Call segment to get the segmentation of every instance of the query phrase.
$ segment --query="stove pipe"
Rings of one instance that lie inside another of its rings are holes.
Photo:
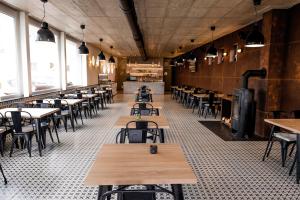
[[[241,78],[242,80],[242,88],[248,89],[248,79],[251,77],[257,77],[264,78],[266,77],[266,73],[267,73],[265,68],[263,68],[259,70],[248,70],[243,74]]]

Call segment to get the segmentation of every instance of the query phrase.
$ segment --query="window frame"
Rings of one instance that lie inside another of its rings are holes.
[[[58,61],[59,79],[59,83],[62,82],[61,81],[61,48],[60,41],[61,43],[60,33],[58,30],[49,25],[49,29],[53,32],[56,37],[57,35],[57,39],[56,43],[59,45],[57,45]],[[32,89],[32,79],[30,85],[32,93],[31,94],[30,96],[36,96],[38,95],[50,93],[60,91],[61,89],[61,87],[60,83],[59,85],[57,88],[45,89],[46,90],[37,91],[33,92]],[[28,26],[28,32],[29,30],[29,26],[34,26],[38,28],[40,27],[41,22],[40,22],[35,19],[31,17],[29,17]],[[30,63],[30,74],[32,70],[31,62]],[[29,43],[29,52],[30,50],[30,41]],[[28,36],[29,38],[29,33]],[[30,59],[31,61],[31,58]]]
[[[66,35],[66,36],[65,40],[66,39],[65,43],[66,43],[65,48],[66,62],[66,66],[67,66],[67,46],[66,48],[67,44],[67,39],[68,40],[77,44],[78,46],[76,47],[79,47],[80,41],[76,39],[69,35]],[[83,87],[83,85],[82,74],[83,74],[81,70],[81,83],[82,81],[81,85],[74,85],[68,86],[68,77],[67,77],[66,78],[66,88],[69,89],[73,89],[79,87]],[[81,62],[81,68],[83,67],[82,60],[82,58],[80,58]],[[66,76],[67,76],[67,72],[67,68],[66,69]]]
[[[18,72],[16,77],[17,79],[17,90],[20,92],[12,95],[3,96],[0,96],[0,102],[2,102],[20,98],[24,97],[22,86],[22,70],[21,61],[20,42],[20,34],[19,36],[20,31],[18,30],[20,30],[19,25],[20,27],[19,13],[18,11],[4,4],[0,4],[0,13],[1,13],[10,17],[14,18],[15,33],[16,39],[15,45],[16,51],[15,50],[16,56],[16,62],[17,70]]]

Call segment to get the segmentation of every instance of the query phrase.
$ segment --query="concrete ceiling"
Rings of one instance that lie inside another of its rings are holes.
[[[134,0],[140,27],[143,33],[147,52],[150,57],[173,57],[172,50],[176,55],[210,41],[211,35],[209,28],[212,24],[216,26],[215,39],[232,32],[256,20],[252,0]],[[124,15],[120,9],[118,0],[50,0],[46,5],[46,21],[51,25],[79,39],[81,38],[80,24],[86,24],[86,41],[99,46],[99,37],[104,39],[103,45],[104,50],[118,56],[131,56],[140,55],[137,48],[127,21]],[[29,12],[30,15],[37,19],[41,19],[43,15],[42,4],[39,0],[3,0],[4,2],[17,8]],[[262,0],[262,4],[257,8],[259,17],[265,12],[274,8],[288,8],[300,2],[300,0]],[[109,48],[110,44],[115,47],[112,53]],[[195,39],[194,43],[189,42],[191,39]],[[182,50],[177,49],[182,46]]]

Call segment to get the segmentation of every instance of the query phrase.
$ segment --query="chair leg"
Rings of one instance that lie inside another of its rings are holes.
[[[4,155],[3,156],[4,146],[3,137],[1,134],[0,138],[1,136],[0,141],[0,151],[2,158]]]
[[[265,161],[265,158],[268,157],[272,147],[273,143],[273,135],[275,127],[276,126],[272,126],[270,133],[269,138],[266,149],[265,150],[265,151],[262,161]]]
[[[296,158],[297,160],[296,155],[297,154],[295,154],[293,162],[289,172],[289,176],[291,176],[294,169],[296,162]]]
[[[13,136],[12,140],[10,153],[10,157],[12,157],[13,150],[16,140],[17,142],[17,137]]]
[[[67,117],[64,117],[63,122],[65,129],[66,133],[68,131],[67,124]]]
[[[80,120],[81,118],[82,125],[84,125],[83,121],[82,114],[81,110],[77,111],[79,112]]]
[[[282,163],[282,167],[286,166],[285,165],[286,158],[287,152],[287,146],[286,142],[282,141],[280,142],[281,144],[281,151]]]
[[[6,185],[7,183],[7,179],[6,178],[3,170],[1,164],[0,165],[0,170],[4,180],[4,184]]]
[[[290,151],[289,156],[291,157],[295,147],[296,143],[295,142],[292,146],[292,147]]]
[[[47,128],[48,131],[52,142],[54,142],[52,134],[52,132],[49,126]]]

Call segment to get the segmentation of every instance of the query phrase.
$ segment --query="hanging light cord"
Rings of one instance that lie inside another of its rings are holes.
[[[44,22],[45,16],[45,1],[43,4],[43,15],[42,22]]]
[[[83,41],[84,43],[85,39],[84,34],[84,30],[82,29]]]

